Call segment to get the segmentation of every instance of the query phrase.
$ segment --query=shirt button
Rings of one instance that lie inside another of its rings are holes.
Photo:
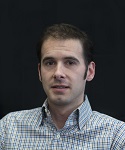
[[[60,134],[58,133],[56,137],[57,137],[58,140],[60,138]]]

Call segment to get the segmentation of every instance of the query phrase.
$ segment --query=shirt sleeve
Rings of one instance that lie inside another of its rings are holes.
[[[10,128],[8,128],[11,122],[11,113],[10,113],[4,117],[0,120],[0,150],[5,150],[6,149],[5,144],[5,140],[8,133],[8,129]]]
[[[117,129],[116,129],[114,134],[113,141],[112,145],[111,150],[125,150],[125,123],[121,122],[123,123],[119,123]]]
[[[5,124],[5,119],[6,121],[5,116],[4,118],[0,120],[0,150],[3,150],[4,148],[4,144],[5,130],[5,126],[4,128]]]

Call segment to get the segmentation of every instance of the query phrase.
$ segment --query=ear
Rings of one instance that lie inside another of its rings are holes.
[[[95,73],[95,63],[94,62],[90,62],[90,64],[88,66],[87,74],[86,79],[87,81],[91,81],[94,77]]]
[[[38,70],[39,80],[42,82],[41,69],[41,65],[42,64],[38,63]]]

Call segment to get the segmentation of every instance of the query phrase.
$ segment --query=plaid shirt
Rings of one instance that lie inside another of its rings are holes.
[[[103,114],[99,113],[95,111],[92,111],[87,97],[86,98],[82,105],[77,108],[69,117],[65,124],[65,125],[62,129],[58,130],[53,123],[51,116],[47,107],[47,101],[43,104],[42,108],[37,108],[35,109],[22,111],[11,113],[4,117],[0,122],[0,150],[57,150],[125,150],[125,123]]]

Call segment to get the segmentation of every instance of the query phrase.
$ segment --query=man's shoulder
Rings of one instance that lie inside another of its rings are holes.
[[[94,128],[98,133],[98,131],[102,134],[100,135],[104,135],[108,137],[112,138],[112,147],[116,148],[117,149],[123,149],[123,146],[125,149],[125,122],[119,120],[105,114],[100,113],[96,111],[93,111],[93,114],[90,120],[91,120],[91,123]]]
[[[125,133],[125,122],[119,120],[108,115],[95,111],[93,111],[93,114],[90,120],[91,120],[91,124],[96,128],[99,128],[103,130],[107,130],[113,132],[118,132],[119,130],[124,131],[124,135]]]
[[[12,124],[14,124],[18,122],[19,123],[20,122],[21,123],[25,122],[30,123],[36,120],[38,120],[38,119],[41,114],[41,107],[37,108],[36,108],[28,110],[24,110],[12,112],[3,117],[0,121],[0,123],[7,124],[5,125],[10,124],[14,123]]]
[[[121,124],[125,124],[125,122],[124,122],[113,117],[106,114],[101,113],[96,111],[93,111],[93,116],[92,114],[91,121],[94,122],[98,122],[98,124],[105,124],[110,125]]]

